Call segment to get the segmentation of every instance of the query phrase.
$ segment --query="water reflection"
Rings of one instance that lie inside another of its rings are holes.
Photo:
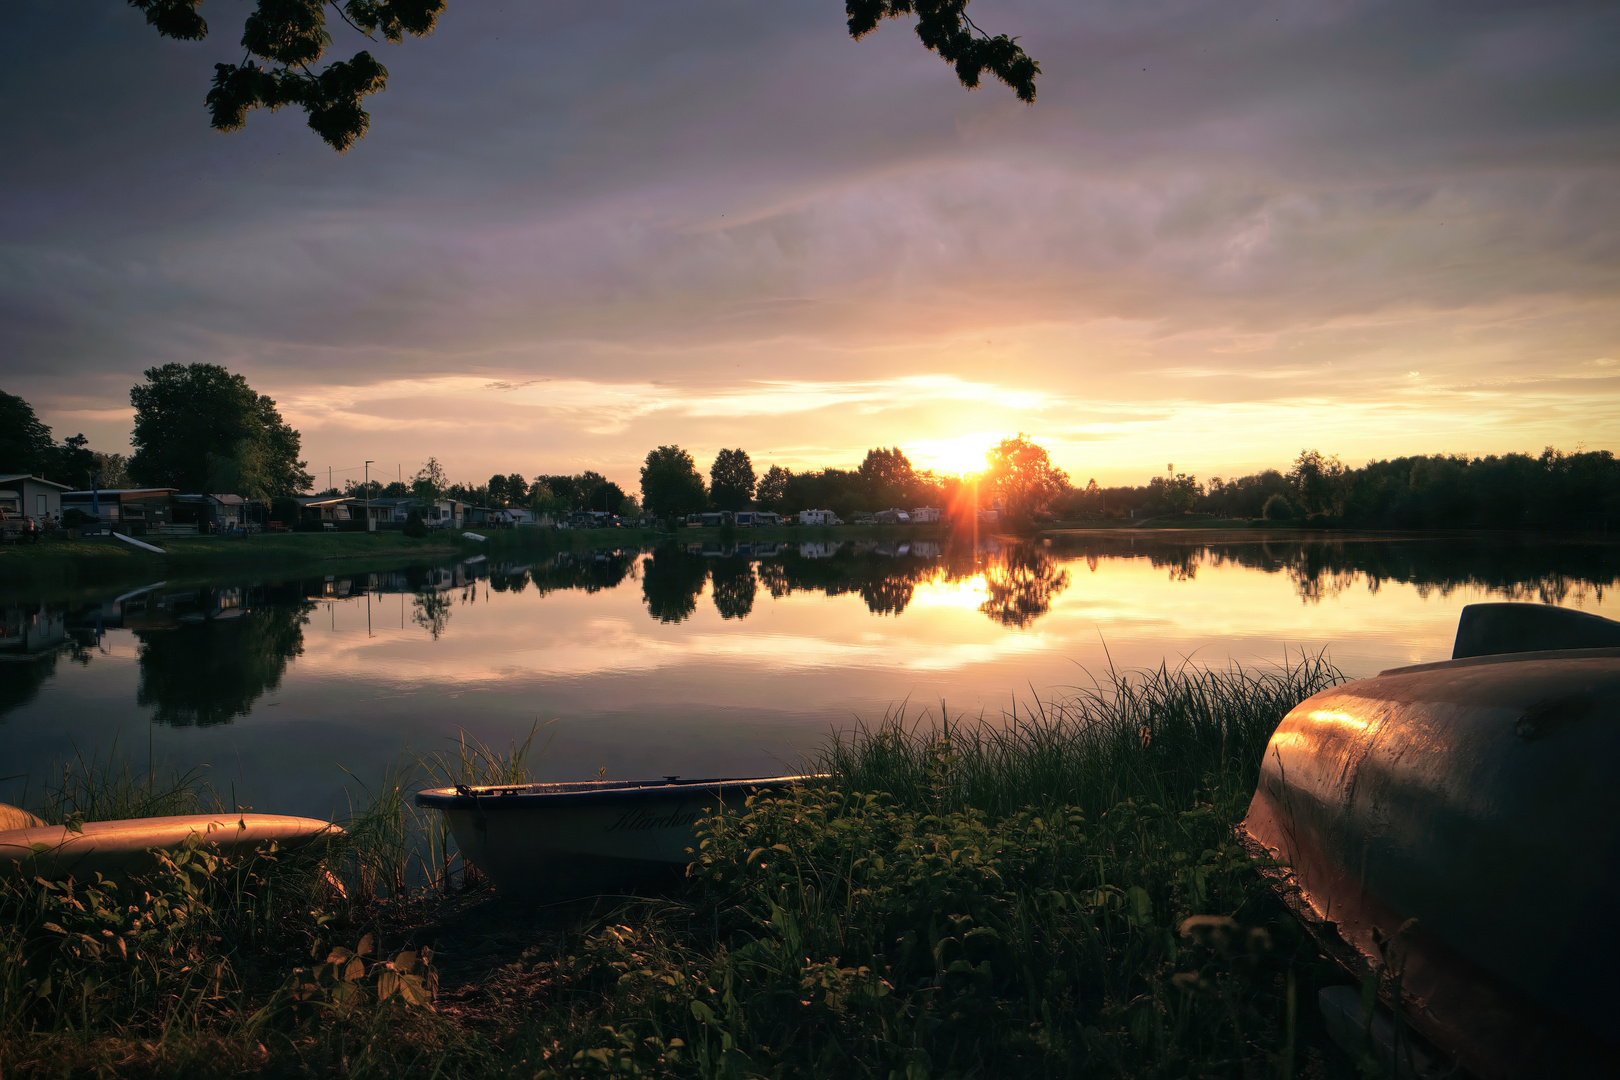
[[[137,704],[151,707],[154,722],[175,726],[205,726],[225,723],[250,713],[255,700],[279,687],[289,661],[304,651],[304,627],[314,602],[303,600],[243,604],[240,589],[200,590],[203,611],[189,613],[172,624],[136,628],[140,677],[136,695]]]
[[[852,630],[855,613],[899,621],[920,603],[935,614],[891,631],[919,656],[941,657],[984,631],[1026,631],[1051,618],[1048,635],[1059,641],[1077,612],[1141,610],[1140,618],[1164,619],[1171,605],[1202,603],[1199,626],[1273,620],[1273,615],[1237,610],[1261,593],[1258,580],[1233,578],[1233,568],[1267,576],[1309,609],[1358,589],[1372,595],[1397,582],[1424,599],[1466,588],[1494,597],[1561,603],[1599,601],[1620,575],[1620,545],[1332,538],[1232,534],[1212,537],[1083,534],[1034,545],[996,542],[682,544],[536,556],[524,562],[492,563],[481,557],[455,564],[271,583],[230,583],[184,590],[155,585],[97,601],[0,603],[0,718],[31,703],[72,665],[95,666],[115,632],[139,675],[132,697],[160,725],[209,727],[247,716],[303,655],[311,614],[321,604],[351,610],[384,594],[396,596],[397,628],[407,640],[438,643],[433,656],[448,663],[457,650],[475,652],[491,621],[520,623],[520,608],[556,593],[617,593],[616,599],[562,615],[542,661],[530,657],[507,670],[525,672],[566,662],[581,672],[617,665],[650,671],[671,653],[634,653],[633,638],[596,636],[611,620],[588,629],[596,611],[638,611],[666,626],[707,619],[707,642],[692,637],[693,655],[726,655],[712,627],[757,618],[762,609],[800,595],[857,600],[843,611],[799,606],[790,629],[781,618],[772,626],[797,664],[814,664],[840,619],[851,642],[876,627]],[[1118,578],[1132,564],[1162,572],[1162,594],[1122,601],[1118,588],[1089,576],[1107,568]],[[333,654],[316,663],[368,677],[351,656]],[[457,616],[458,608],[501,596],[493,612]],[[403,646],[388,646],[373,655],[379,663],[395,663]],[[407,661],[416,673],[434,665],[419,654]],[[982,616],[976,630],[961,619]],[[703,613],[706,590],[714,613]]]
[[[1049,611],[1055,598],[1069,586],[1069,573],[1055,564],[1052,558],[1038,548],[1016,547],[1008,550],[986,570],[984,577],[987,598],[979,610],[1004,626],[1026,628]]]
[[[1364,536],[1333,537],[1237,533],[1204,540],[1188,534],[1151,537],[1089,533],[1057,536],[1050,550],[1064,559],[1084,558],[1093,572],[1101,559],[1148,559],[1154,567],[1165,569],[1170,581],[1194,581],[1201,566],[1218,567],[1230,565],[1288,576],[1300,600],[1314,604],[1360,586],[1375,594],[1388,582],[1414,585],[1420,596],[1447,596],[1460,589],[1483,589],[1500,599],[1560,604],[1589,595],[1601,602],[1605,587],[1620,579],[1620,546],[1543,538],[1521,540],[1499,536],[1399,538]]]
[[[642,592],[649,614],[662,623],[680,623],[696,612],[697,603],[708,577],[709,565],[700,553],[694,554],[683,547],[671,546],[659,548],[644,563],[642,569]]]

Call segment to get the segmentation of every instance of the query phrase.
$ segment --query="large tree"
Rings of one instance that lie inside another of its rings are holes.
[[[759,481],[756,487],[756,498],[761,505],[770,510],[780,512],[785,510],[789,484],[794,475],[790,469],[773,464]]]
[[[648,513],[659,518],[696,512],[704,507],[706,496],[704,482],[690,453],[676,445],[663,445],[649,452],[641,471],[642,504]]]
[[[385,88],[389,72],[367,51],[319,66],[332,37],[327,29],[327,6],[343,21],[372,40],[376,34],[393,43],[432,32],[447,0],[347,0],[341,6],[334,0],[259,0],[245,21],[241,45],[247,54],[239,64],[218,63],[206,101],[212,128],[225,133],[241,129],[250,110],[297,105],[307,113],[309,127],[338,152],[346,151],[370,126],[363,99]],[[884,19],[916,16],[915,31],[922,44],[953,66],[962,86],[975,89],[986,72],[1013,88],[1019,99],[1033,104],[1039,66],[1007,35],[989,36],[966,15],[967,0],[846,0],[847,26],[852,38],[862,39]],[[162,36],[193,41],[205,38],[210,28],[197,10],[201,0],[128,0]]]
[[[710,499],[717,508],[725,510],[741,510],[749,506],[753,498],[756,484],[756,477],[749,457],[745,451],[739,448],[719,450],[710,472]]]
[[[1015,438],[1002,440],[988,452],[984,483],[1001,502],[1004,515],[1015,523],[1026,523],[1048,508],[1057,497],[1069,488],[1069,479],[1066,473],[1052,465],[1047,451],[1020,432]]]
[[[130,397],[136,413],[131,441],[137,450],[127,463],[130,476],[138,485],[173,487],[189,492],[229,492],[260,499],[289,496],[308,489],[313,481],[299,457],[301,435],[282,420],[273,399],[253,391],[244,377],[215,364],[168,364],[145,371],[146,383],[132,388]]]
[[[105,457],[88,449],[88,439],[81,433],[68,438],[59,446],[53,440],[50,428],[39,420],[30,404],[22,398],[0,391],[0,473],[25,472],[76,487],[89,487],[98,467],[98,460]],[[115,486],[103,479],[102,486]]]
[[[917,473],[900,447],[887,448],[879,447],[868,451],[858,471],[865,487],[869,504],[878,509],[910,502],[913,490],[917,485]]]
[[[20,397],[0,391],[0,473],[28,473],[34,475],[44,475],[55,462],[55,448],[49,427],[39,420],[30,404]]]

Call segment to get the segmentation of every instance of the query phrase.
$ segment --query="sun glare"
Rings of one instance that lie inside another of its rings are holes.
[[[941,440],[924,440],[913,443],[907,453],[915,467],[930,469],[944,474],[963,475],[981,473],[986,467],[986,453],[1006,436],[993,432],[978,432]]]

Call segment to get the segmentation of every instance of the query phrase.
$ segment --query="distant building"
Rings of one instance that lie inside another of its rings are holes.
[[[913,509],[910,514],[912,523],[919,524],[938,524],[942,519],[942,512],[939,508],[927,507],[919,507]]]
[[[59,519],[63,510],[62,499],[69,486],[26,474],[0,474],[0,512],[11,517],[31,517],[42,522],[47,519]]]
[[[88,517],[99,519],[104,527],[133,536],[142,536],[150,532],[159,533],[174,523],[172,498],[179,491],[175,487],[156,488],[88,490],[61,493],[61,510],[78,509]]]

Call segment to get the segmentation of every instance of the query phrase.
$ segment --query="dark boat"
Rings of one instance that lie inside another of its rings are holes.
[[[416,795],[416,804],[443,812],[464,858],[505,892],[548,900],[619,891],[673,878],[691,861],[697,820],[723,803],[739,805],[750,795],[782,790],[817,777],[800,775],[775,777],[576,782],[457,787],[422,791]]]
[[[1253,856],[1283,864],[1270,872],[1286,900],[1326,949],[1356,976],[1376,975],[1402,1019],[1438,1049],[1481,1078],[1620,1074],[1620,817],[1620,623],[1542,605],[1488,604],[1464,609],[1452,660],[1391,670],[1317,694],[1290,712],[1270,739],[1258,787],[1240,833]]]

